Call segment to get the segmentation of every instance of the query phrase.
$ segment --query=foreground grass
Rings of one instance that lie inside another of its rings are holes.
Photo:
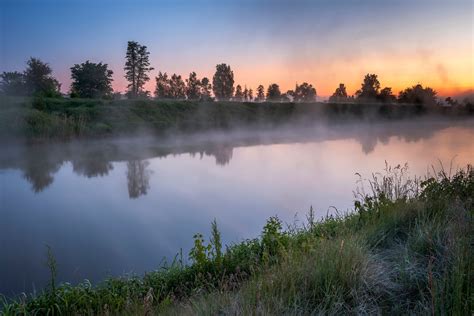
[[[358,103],[340,104],[316,103],[201,102],[191,101],[141,100],[108,100],[0,97],[0,138],[19,137],[30,139],[67,139],[79,137],[89,137],[119,135],[130,135],[144,133],[159,133],[193,132],[213,130],[227,130],[238,127],[255,128],[280,127],[285,124],[297,126],[303,123],[311,123],[323,121],[368,120],[376,121],[383,120],[393,120],[428,116],[451,117],[456,118],[473,116],[474,110],[471,106],[447,107],[438,106],[432,107],[417,105],[387,104],[362,104]]]
[[[316,222],[312,210],[308,214],[306,223],[301,227],[291,226],[284,230],[278,218],[269,218],[260,237],[222,249],[219,232],[214,221],[210,240],[207,244],[202,235],[196,234],[194,247],[189,254],[192,264],[184,265],[180,259],[140,278],[112,278],[94,287],[87,281],[77,286],[65,284],[56,287],[54,279],[54,258],[49,258],[52,275],[51,287],[42,294],[3,303],[3,315],[32,314],[147,314],[152,313],[173,315],[192,314],[295,314],[299,315],[324,314],[470,314],[474,311],[473,217],[474,213],[474,170],[469,166],[451,177],[442,171],[424,181],[404,178],[404,168],[387,169],[387,174],[374,176],[368,183],[372,191],[369,195],[358,189],[358,200],[353,213],[342,216],[329,216],[324,221]]]

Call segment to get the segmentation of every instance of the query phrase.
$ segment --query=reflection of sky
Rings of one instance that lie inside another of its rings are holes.
[[[268,217],[276,214],[287,222],[292,222],[296,212],[303,218],[310,205],[314,206],[318,215],[324,215],[330,205],[344,211],[351,207],[357,171],[368,177],[372,171],[382,171],[386,161],[392,165],[409,161],[411,174],[424,174],[428,166],[438,164],[438,158],[447,165],[456,154],[455,167],[474,162],[474,148],[471,143],[474,133],[472,129],[450,128],[437,132],[432,136],[414,141],[406,141],[392,136],[383,142],[377,141],[372,151],[364,152],[360,143],[352,139],[325,140],[320,142],[234,147],[232,159],[227,165],[216,165],[215,157],[185,154],[149,159],[148,169],[151,173],[148,194],[130,200],[127,184],[127,162],[113,162],[113,168],[107,176],[87,178],[74,173],[70,162],[65,163],[54,176],[54,183],[35,195],[20,171],[8,169],[0,173],[0,195],[1,209],[0,246],[3,254],[0,258],[0,292],[31,290],[33,281],[39,287],[47,282],[47,273],[44,265],[45,243],[52,247],[59,264],[60,278],[75,281],[85,278],[96,280],[107,274],[138,273],[155,268],[164,256],[171,258],[181,247],[186,258],[194,233],[201,232],[208,236],[211,220],[216,219],[226,243],[257,236]]]
[[[124,91],[126,84],[122,71],[127,40],[135,40],[149,46],[155,76],[159,70],[186,75],[195,70],[199,76],[212,76],[216,63],[227,62],[234,68],[237,83],[255,88],[260,84],[279,83],[283,89],[292,89],[296,82],[308,81],[317,87],[319,95],[330,95],[340,82],[345,82],[350,94],[358,89],[363,75],[369,71],[379,74],[382,85],[391,86],[397,93],[401,88],[420,82],[434,87],[442,93],[453,93],[474,87],[473,34],[473,5],[471,0],[434,1],[424,0],[357,1],[261,0],[138,1],[46,0],[2,0],[0,4],[1,33],[0,70],[20,70],[31,55],[50,61],[66,92],[70,84],[69,69],[72,65],[86,60],[107,62],[115,72],[114,88]],[[147,88],[152,91],[155,83],[151,80]]]

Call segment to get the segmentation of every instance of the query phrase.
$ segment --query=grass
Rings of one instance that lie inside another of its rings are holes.
[[[472,109],[467,107],[430,107],[396,104],[358,104],[296,103],[287,103],[217,102],[206,102],[158,100],[113,100],[79,99],[0,97],[0,138],[19,137],[30,139],[67,139],[81,137],[92,137],[114,135],[128,135],[146,132],[161,133],[191,132],[211,130],[226,130],[238,127],[255,128],[277,127],[287,124],[299,125],[303,123],[326,121],[336,122],[348,120],[393,120],[431,115],[458,117],[473,115]]]
[[[292,225],[285,229],[277,217],[270,218],[264,227],[260,237],[222,248],[220,233],[214,220],[211,226],[211,236],[208,243],[200,233],[194,236],[194,246],[189,255],[190,264],[183,264],[183,254],[179,254],[171,263],[141,277],[127,277],[111,278],[94,286],[87,280],[78,285],[55,284],[55,260],[48,251],[48,258],[51,274],[51,285],[44,292],[15,299],[3,299],[2,315],[47,314],[51,315],[68,314],[138,314],[191,315],[278,314],[308,315],[313,314],[438,314],[470,315],[474,310],[474,265],[473,261],[474,169],[470,166],[451,175],[443,170],[423,180],[406,178],[406,166],[386,169],[385,174],[376,174],[369,180],[361,180],[353,213],[329,217],[317,222],[311,208],[304,225]],[[364,186],[369,188],[369,194],[363,191]]]

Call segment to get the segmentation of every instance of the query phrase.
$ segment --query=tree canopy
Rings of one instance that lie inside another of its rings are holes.
[[[293,100],[296,102],[312,102],[316,101],[316,94],[317,96],[316,90],[312,85],[305,82],[303,84],[299,85],[297,84],[293,93]]]
[[[60,85],[57,79],[52,76],[52,70],[49,65],[36,58],[31,57],[27,62],[27,67],[24,73],[25,83],[26,89],[29,95],[40,95],[48,97],[54,97],[60,95]]]
[[[281,99],[281,92],[278,84],[274,83],[272,84],[270,84],[267,90],[266,99],[269,101],[280,101]]]
[[[146,46],[141,45],[134,41],[129,41],[127,47],[126,57],[126,61],[124,69],[126,73],[125,77],[129,82],[128,89],[129,89],[128,93],[131,98],[135,98],[139,96],[146,95],[150,92],[142,90],[145,83],[149,80],[148,72],[155,68],[150,67],[149,57],[149,53]]]
[[[79,64],[75,64],[71,69],[71,76],[72,80],[71,89],[71,96],[77,96],[83,98],[96,98],[111,97],[113,91],[112,86],[112,80],[113,71],[108,69],[108,64],[94,63],[87,61],[85,63]]]
[[[237,85],[235,90],[235,94],[233,98],[234,101],[236,101],[240,102],[244,100],[244,96],[242,88],[240,85]]]
[[[356,95],[358,100],[365,101],[375,101],[378,95],[380,88],[380,83],[378,79],[376,74],[367,74],[364,78],[362,85],[360,90],[356,91]]]
[[[229,100],[233,96],[234,90],[234,75],[229,65],[224,63],[216,65],[216,71],[213,77],[213,81],[212,86],[215,97],[219,100]]]
[[[259,85],[257,88],[257,93],[255,101],[260,102],[261,102],[265,100],[265,91],[263,85]]]
[[[409,103],[419,105],[427,105],[431,106],[436,104],[436,95],[437,95],[436,91],[428,87],[424,88],[420,83],[414,86],[404,90],[399,93],[398,101],[402,103]]]

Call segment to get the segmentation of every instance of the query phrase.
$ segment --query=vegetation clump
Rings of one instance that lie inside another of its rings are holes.
[[[323,221],[315,221],[314,210],[310,210],[306,223],[300,226],[290,225],[286,230],[276,216],[268,220],[260,237],[228,246],[223,250],[216,222],[212,222],[212,235],[209,242],[200,234],[194,235],[194,246],[189,254],[190,263],[186,264],[181,254],[171,263],[141,277],[110,278],[94,287],[88,280],[74,286],[70,284],[55,284],[55,269],[56,263],[48,250],[48,263],[52,274],[50,287],[41,293],[12,300],[5,298],[1,311],[2,315],[35,314],[70,314],[151,313],[175,315],[188,314],[333,314],[349,313],[380,314],[472,314],[474,306],[473,294],[474,268],[472,244],[474,205],[474,169],[470,166],[451,175],[443,170],[423,180],[406,177],[406,166],[387,168],[385,174],[374,174],[370,180],[360,180],[369,184],[370,193],[365,193],[362,184],[357,191],[354,212],[344,215],[328,215]]]

